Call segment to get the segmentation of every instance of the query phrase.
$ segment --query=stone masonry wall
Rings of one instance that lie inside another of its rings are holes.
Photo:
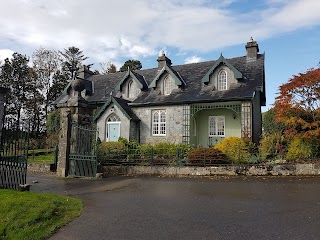
[[[182,143],[183,137],[184,126],[183,125],[183,104],[178,106],[171,106],[149,107],[145,107],[133,108],[136,115],[141,119],[140,126],[140,143],[148,143],[153,144],[159,142]],[[152,136],[152,112],[155,110],[166,110],[166,136]]]
[[[103,167],[103,176],[108,177],[108,176],[131,175],[155,175],[180,176],[178,175],[187,176],[213,176],[220,175],[235,176],[239,175],[252,176],[290,176],[313,175],[320,175],[320,163],[315,163],[313,164],[306,164],[284,165],[231,165],[221,166],[199,167],[191,167],[185,166],[181,167],[161,166],[107,166]]]

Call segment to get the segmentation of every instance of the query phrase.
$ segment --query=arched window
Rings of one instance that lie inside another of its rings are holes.
[[[166,134],[166,111],[164,110],[157,110],[152,113],[152,135],[157,136],[165,136]]]
[[[117,116],[119,115],[117,115],[113,113],[114,114],[112,114],[107,118],[107,122],[120,122],[120,118]]]
[[[218,90],[227,90],[227,75],[226,71],[223,70],[219,72],[218,77]]]
[[[165,77],[163,83],[163,91],[164,95],[170,95],[172,90],[172,82],[171,75],[170,77],[169,75]]]

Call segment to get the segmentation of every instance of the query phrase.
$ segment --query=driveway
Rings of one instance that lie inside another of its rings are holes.
[[[28,175],[28,182],[39,181],[31,186],[31,191],[38,192],[49,192],[81,198],[84,202],[84,211],[82,215],[66,226],[62,228],[50,238],[59,240],[68,239],[84,240],[109,239],[225,239],[320,239],[320,177],[250,177],[186,178],[138,177],[117,177],[95,180],[73,179],[63,179],[48,175]]]

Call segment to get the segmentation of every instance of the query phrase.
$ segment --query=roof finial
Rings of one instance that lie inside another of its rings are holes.
[[[165,51],[163,50],[162,52],[162,56],[165,56]]]
[[[254,42],[253,37],[251,37],[249,41],[250,42]]]

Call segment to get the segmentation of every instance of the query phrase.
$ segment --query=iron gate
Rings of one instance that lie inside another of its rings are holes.
[[[77,177],[96,177],[97,169],[97,131],[94,127],[84,126],[79,125],[75,123],[71,123],[71,136],[69,156],[68,165],[68,176]]]
[[[0,144],[0,188],[13,189],[19,189],[20,186],[26,184],[27,166],[28,149],[29,139],[30,127],[29,123],[20,124],[16,121],[5,119],[2,130],[0,132],[1,143]]]

